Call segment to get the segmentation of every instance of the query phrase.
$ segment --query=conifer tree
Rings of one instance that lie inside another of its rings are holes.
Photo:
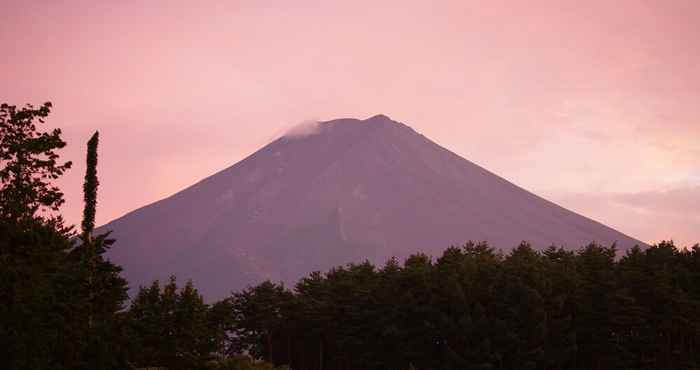
[[[87,145],[87,155],[86,162],[87,166],[86,171],[85,180],[83,188],[84,192],[84,208],[82,224],[82,230],[85,238],[89,239],[90,235],[94,229],[95,225],[95,221],[97,201],[97,191],[99,183],[97,176],[97,167],[98,155],[97,151],[99,140],[99,132],[95,132],[88,142]]]
[[[97,149],[99,138],[99,133],[95,132],[87,144],[86,174],[83,188],[84,196],[84,208],[82,224],[82,241],[85,249],[83,259],[87,269],[87,294],[89,295],[88,302],[88,328],[92,329],[93,319],[92,304],[95,298],[94,282],[97,256],[91,234],[94,229],[95,218],[96,214],[97,192],[98,183],[97,174]]]
[[[110,349],[122,340],[117,334],[119,329],[118,316],[127,297],[127,282],[120,276],[121,268],[107,260],[104,255],[115,240],[108,238],[109,232],[93,236],[96,212],[98,179],[97,174],[97,154],[99,135],[96,131],[87,143],[86,170],[84,186],[84,208],[80,244],[70,254],[76,266],[76,277],[79,282],[79,291],[74,295],[81,298],[81,309],[84,314],[83,324],[86,346],[83,353],[85,367],[91,369],[117,369],[123,366],[126,360],[126,354]]]
[[[204,303],[202,297],[189,280],[183,288],[178,288],[176,279],[173,275],[166,285],[161,287],[158,281],[154,281],[148,288],[141,287],[133,301],[128,314],[131,337],[135,344],[131,357],[132,363],[138,367],[164,367],[175,370],[186,370],[201,368],[218,349],[216,340],[218,323],[209,321],[209,306]]]

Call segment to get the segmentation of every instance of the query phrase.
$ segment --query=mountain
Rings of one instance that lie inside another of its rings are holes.
[[[192,279],[208,299],[221,298],[231,291],[268,279],[290,283],[315,270],[324,271],[333,266],[367,259],[380,264],[392,256],[403,258],[418,251],[437,257],[449,245],[460,245],[469,240],[488,241],[490,245],[507,250],[526,240],[540,249],[555,244],[574,250],[592,241],[608,244],[616,242],[622,250],[642,243],[604,225],[570,211],[537,196],[444,149],[407,126],[379,114],[366,120],[338,119],[295,131],[274,141],[238,163],[172,196],[134,211],[103,226],[100,230],[112,230],[117,242],[109,254],[110,259],[124,267],[127,279],[136,287],[175,273],[179,279]]]

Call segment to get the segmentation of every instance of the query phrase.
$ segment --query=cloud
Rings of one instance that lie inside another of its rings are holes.
[[[288,138],[299,138],[314,135],[320,132],[322,127],[320,122],[315,120],[308,120],[300,123],[287,130],[282,136]]]
[[[644,208],[659,214],[679,214],[700,220],[700,208],[697,207],[700,202],[700,186],[688,186],[664,191],[651,191],[628,194],[620,194],[613,197],[613,199],[622,204]]]
[[[563,206],[604,223],[641,240],[651,243],[672,239],[680,246],[691,246],[700,242],[700,208],[696,205],[700,204],[700,185],[686,184],[668,190],[621,193],[567,193],[551,196],[553,200]]]

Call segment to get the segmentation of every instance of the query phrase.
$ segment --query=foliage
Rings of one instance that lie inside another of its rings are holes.
[[[131,359],[133,364],[138,367],[157,366],[164,366],[169,369],[193,369],[207,361],[218,347],[214,339],[218,336],[212,331],[208,317],[208,307],[190,281],[182,289],[178,288],[175,276],[171,278],[162,288],[157,280],[149,287],[142,287],[134,299],[128,313],[128,320],[131,338],[134,346]]]
[[[291,293],[285,290],[283,286],[266,281],[259,285],[239,293],[234,293],[230,302],[231,312],[234,322],[230,352],[248,352],[257,357],[271,358],[274,350],[272,339],[278,335],[276,331],[285,326],[283,320],[286,315],[292,297]]]
[[[84,209],[82,225],[82,230],[84,234],[88,234],[92,232],[95,225],[95,221],[97,201],[97,190],[99,183],[97,176],[97,164],[98,156],[97,149],[99,141],[99,133],[95,132],[87,144],[86,172],[84,186],[84,201],[85,205]]]
[[[669,241],[643,250],[637,247],[618,259],[616,248],[591,244],[574,253],[553,247],[538,252],[525,242],[504,256],[483,243],[448,248],[437,261],[420,254],[409,257],[401,266],[394,258],[379,270],[368,262],[333,268],[325,274],[313,273],[300,280],[293,292],[268,282],[233,295],[225,301],[234,307],[233,326],[245,339],[246,346],[235,348],[295,369],[320,370],[421,368],[430,369],[693,369],[699,368],[700,329],[700,245],[688,250],[679,250]]]
[[[14,105],[0,104],[0,185],[0,217],[14,220],[35,218],[38,210],[57,211],[64,201],[62,192],[50,182],[55,180],[71,167],[71,162],[59,163],[56,150],[63,148],[66,144],[61,138],[61,129],[55,129],[50,132],[39,132],[37,125],[42,124],[50,112],[52,105],[48,102],[37,108],[29,104],[19,109]]]
[[[80,348],[80,338],[72,327],[77,318],[73,313],[76,306],[67,288],[74,285],[71,273],[71,267],[65,256],[71,245],[64,233],[53,225],[37,221],[24,221],[20,224],[12,220],[0,219],[0,356],[3,362],[3,368],[14,369],[69,369],[71,364],[75,364]]]

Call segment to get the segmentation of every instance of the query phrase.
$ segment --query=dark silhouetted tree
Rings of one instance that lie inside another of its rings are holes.
[[[72,266],[66,256],[71,247],[71,229],[63,226],[62,218],[55,213],[64,202],[62,192],[52,183],[70,167],[70,162],[60,163],[57,151],[67,145],[61,138],[59,128],[43,133],[39,127],[50,112],[51,104],[47,103],[38,108],[28,105],[22,108],[4,104],[0,105],[0,351],[4,369],[70,369],[81,361],[80,354],[83,342],[79,332],[73,325],[80,319],[75,310],[71,289],[74,285]]]
[[[49,132],[41,132],[38,127],[50,113],[52,104],[48,102],[37,108],[29,104],[19,109],[14,105],[0,104],[0,182],[3,186],[0,190],[0,217],[11,220],[32,219],[39,216],[37,212],[41,210],[56,212],[64,202],[63,194],[57,186],[53,185],[52,181],[57,179],[71,166],[71,162],[60,163],[57,151],[67,145],[61,138],[61,129],[54,129]]]
[[[138,367],[164,367],[175,370],[201,369],[217,350],[217,331],[218,323],[210,323],[209,308],[203,301],[201,296],[190,281],[180,289],[174,276],[168,282],[163,288],[157,280],[148,288],[141,287],[134,299],[128,313],[131,338],[133,342],[132,363]]]
[[[97,168],[98,154],[97,150],[99,141],[99,133],[95,132],[87,144],[86,172],[84,186],[83,185],[84,197],[84,208],[82,224],[82,231],[86,236],[91,234],[95,226],[95,222],[97,202],[97,193],[99,182],[97,176]]]

